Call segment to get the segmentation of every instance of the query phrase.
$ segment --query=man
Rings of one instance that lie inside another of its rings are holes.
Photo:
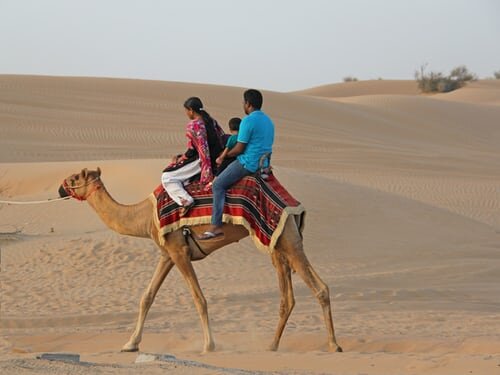
[[[267,153],[271,153],[274,140],[274,125],[272,121],[265,113],[261,111],[263,100],[262,94],[258,90],[250,89],[243,94],[244,101],[243,105],[246,116],[241,122],[236,145],[227,153],[227,157],[236,157],[236,159],[219,175],[214,179],[212,187],[213,193],[213,209],[210,229],[197,238],[202,241],[220,238],[222,239],[224,235],[222,230],[223,224],[222,220],[224,208],[226,191],[235,183],[245,176],[256,172],[259,167],[259,163],[262,156]]]

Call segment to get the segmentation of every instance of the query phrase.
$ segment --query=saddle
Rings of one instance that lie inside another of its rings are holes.
[[[268,252],[272,251],[289,215],[295,215],[300,224],[298,228],[302,228],[305,211],[301,204],[281,185],[274,175],[273,171],[267,166],[255,174],[244,177],[227,191],[223,217],[223,222],[238,225],[243,225],[248,231],[259,249]],[[156,222],[160,235],[163,236],[182,227],[209,224],[211,220],[213,198],[211,188],[207,188],[198,181],[193,181],[185,187],[188,193],[194,198],[195,204],[185,216],[180,217],[180,207],[168,195],[161,184],[154,191],[151,198],[156,206]]]

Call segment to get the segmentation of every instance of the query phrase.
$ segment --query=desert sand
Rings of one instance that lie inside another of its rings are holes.
[[[500,374],[500,81],[477,81],[453,93],[419,96],[415,82],[380,80],[329,85],[291,93],[264,92],[264,109],[275,121],[276,131],[273,164],[276,176],[306,208],[305,252],[330,290],[337,338],[345,353],[329,353],[321,310],[314,296],[298,276],[293,275],[296,303],[277,353],[265,350],[272,340],[279,315],[279,287],[269,256],[257,250],[250,239],[228,246],[194,265],[206,298],[216,345],[216,352],[201,354],[203,341],[199,320],[186,284],[175,268],[163,283],[146,322],[141,352],[169,354],[186,361],[136,364],[137,353],[119,353],[133,330],[141,296],[151,277],[160,253],[152,241],[119,235],[105,227],[87,203],[73,200],[23,205],[0,204],[1,297],[0,372],[4,374],[90,374],[155,373],[194,374],[232,373],[359,374]],[[0,79],[0,200],[27,202],[55,198],[62,179],[83,169],[100,167],[106,187],[116,200],[127,205],[146,198],[159,183],[160,173],[172,155],[185,150],[183,101],[190,96],[201,96],[207,111],[225,127],[229,117],[243,116],[241,105],[244,88],[141,80],[2,75]],[[73,364],[35,359],[46,352],[80,353],[82,364]]]

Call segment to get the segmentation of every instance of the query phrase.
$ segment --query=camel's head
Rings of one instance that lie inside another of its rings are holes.
[[[70,196],[79,200],[85,200],[94,192],[103,187],[102,183],[100,179],[101,171],[99,167],[94,171],[90,171],[85,168],[80,173],[74,174],[64,179],[59,189],[59,194],[61,198]]]

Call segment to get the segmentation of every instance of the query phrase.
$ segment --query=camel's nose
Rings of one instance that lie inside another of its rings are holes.
[[[69,196],[68,192],[66,190],[63,186],[64,185],[61,185],[58,191],[61,198],[64,198]]]

